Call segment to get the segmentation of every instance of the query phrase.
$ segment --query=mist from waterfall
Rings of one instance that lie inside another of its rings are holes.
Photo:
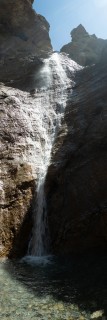
[[[38,171],[38,176],[36,203],[33,214],[34,216],[34,224],[32,232],[32,236],[29,244],[28,255],[34,256],[41,257],[49,253],[50,245],[50,240],[47,216],[47,210],[44,187],[47,171],[50,163],[52,147],[59,130],[61,126],[61,122],[64,115],[64,111],[66,107],[68,96],[72,94],[72,86],[74,85],[74,81],[72,80],[72,76],[74,72],[81,68],[80,66],[63,54],[53,53],[50,58],[45,60],[44,65],[39,73],[35,76],[38,83],[38,88],[36,91],[37,102],[37,106],[39,109],[39,116],[38,120],[40,131],[41,132],[40,137],[41,151],[39,156]]]

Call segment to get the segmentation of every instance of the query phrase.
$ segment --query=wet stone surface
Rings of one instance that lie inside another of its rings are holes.
[[[106,274],[107,266],[107,259],[105,255],[101,255],[100,257],[96,256],[87,257],[79,259],[73,257],[71,261],[65,258],[46,260],[42,261],[41,265],[37,264],[36,259],[30,259],[22,261],[0,261],[0,290],[1,294],[0,315],[0,319],[5,320],[7,319],[12,320],[16,319],[27,320],[35,319],[40,320],[50,320],[48,319],[57,320],[65,319],[68,320],[77,320],[100,319],[104,320],[107,319],[107,278]]]

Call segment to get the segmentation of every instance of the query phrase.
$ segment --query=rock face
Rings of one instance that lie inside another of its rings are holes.
[[[14,252],[10,253],[13,254],[20,255],[24,253],[27,247],[28,243],[29,234],[31,230],[31,223],[32,225],[31,216],[29,219],[29,214],[31,215],[31,205],[35,191],[36,172],[33,171],[34,155],[34,149],[37,144],[33,142],[34,138],[36,141],[36,131],[37,127],[33,130],[30,117],[32,112],[32,98],[26,96],[29,94],[20,91],[9,88],[4,87],[4,85],[0,85],[0,112],[1,124],[0,128],[1,142],[1,152],[0,156],[1,160],[0,189],[0,229],[0,254],[1,256],[9,254],[14,240]],[[23,230],[20,237],[20,229]],[[29,101],[27,105],[26,99]],[[35,116],[34,116],[32,120],[33,121]]]
[[[52,50],[52,48],[49,37],[49,25],[45,18],[40,15],[36,14],[32,7],[33,0],[20,0],[16,1],[12,0],[1,0],[0,3],[0,81],[4,81],[8,86],[10,83],[14,86],[23,88],[22,87],[23,82],[24,84],[27,77],[27,82],[33,75],[35,70],[37,69],[41,62],[41,58],[46,57]]]
[[[105,42],[87,34],[83,27],[79,27],[80,36],[75,29],[72,34],[73,42],[78,43],[82,38],[86,39],[89,47],[89,39],[100,42],[100,48],[98,52],[102,53],[101,61],[98,65],[85,68],[75,76],[73,70],[82,69],[76,63],[71,61],[66,55],[61,58],[48,59],[43,63],[43,58],[48,56],[52,50],[48,34],[49,26],[45,19],[34,12],[31,6],[33,1],[21,0],[17,1],[9,0],[0,0],[0,7],[0,80],[0,112],[1,122],[0,126],[1,144],[1,156],[0,209],[0,256],[23,256],[26,252],[33,223],[33,215],[37,192],[36,187],[40,169],[44,164],[50,142],[49,138],[53,136],[53,129],[56,125],[56,135],[58,120],[57,115],[63,113],[63,103],[66,104],[65,98],[69,97],[61,129],[57,136],[53,147],[51,164],[48,170],[45,188],[47,199],[48,218],[52,243],[52,253],[69,253],[73,251],[80,251],[97,246],[105,246],[107,242],[107,195],[106,191],[107,179],[106,165],[107,161],[107,152],[106,148],[107,138],[107,119],[106,115],[107,99],[107,92],[106,88],[107,78],[107,47],[103,47]],[[85,59],[81,64],[92,64],[97,61],[92,56]],[[70,74],[66,82],[66,73]],[[69,63],[69,59],[72,68],[68,68]],[[77,54],[77,61],[80,55]],[[74,77],[76,83],[74,87]]]
[[[71,31],[71,33],[72,41],[66,45],[65,45],[61,48],[61,52],[65,52],[65,53],[69,54],[69,57],[81,65],[85,66],[87,65],[91,65],[99,62],[99,61],[101,57],[102,51],[104,47],[107,43],[107,40],[102,40],[104,39],[97,38],[95,34],[91,35],[88,34],[88,33],[82,25],[81,24],[76,28]]]
[[[14,256],[21,256],[25,254],[28,247],[28,243],[31,236],[32,226],[34,231],[34,243],[33,247],[35,247],[35,214],[37,218],[36,203],[36,194],[38,190],[38,207],[40,207],[41,218],[43,213],[41,206],[44,208],[43,193],[44,195],[44,187],[43,183],[49,162],[52,143],[56,127],[60,124],[60,120],[62,113],[63,104],[65,104],[68,93],[66,86],[71,90],[72,81],[66,77],[66,73],[63,69],[63,63],[65,67],[65,70],[70,68],[73,80],[75,70],[82,68],[66,57],[66,65],[65,62],[65,56],[59,58],[58,54],[54,54],[50,58],[45,61],[38,75],[35,73],[35,78],[37,77],[36,89],[29,92],[19,90],[15,88],[8,87],[1,84],[0,87],[0,108],[1,122],[0,126],[1,144],[1,169],[0,190],[1,194],[0,205],[1,210],[0,213],[0,224],[1,228],[0,237],[1,237],[0,242],[1,256],[5,255]],[[62,84],[64,88],[62,97],[62,95]],[[42,230],[41,223],[40,224],[40,230]]]
[[[38,125],[37,108],[35,111],[35,102],[34,93],[28,94],[19,90],[6,87],[1,82],[0,89],[0,110],[1,122],[0,126],[1,142],[1,148],[0,197],[0,255],[23,255],[26,251],[28,244],[28,240],[32,225],[32,219],[31,215],[33,198],[36,192],[35,188],[37,175],[38,166],[35,162],[35,148],[39,154],[41,146],[38,140],[41,136],[40,131],[38,139]],[[32,7],[33,0],[0,0],[0,81],[12,87],[30,90],[34,85],[36,72],[41,66],[43,58],[48,56],[52,49],[51,43],[49,37],[49,25],[45,18],[35,13]]]
[[[107,79],[107,57],[106,59],[106,63],[101,61],[100,65],[84,68],[75,79],[76,83],[73,93],[66,109],[64,120],[60,131],[57,137],[53,148],[51,165],[50,165],[47,176],[46,189],[47,196],[48,216],[52,245],[52,252],[62,254],[87,250],[97,247],[101,247],[103,248],[107,246],[107,172],[106,168],[107,164],[107,91],[106,87]]]

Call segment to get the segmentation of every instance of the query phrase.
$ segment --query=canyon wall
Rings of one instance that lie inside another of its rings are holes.
[[[15,0],[1,0],[0,3],[0,81],[4,81],[7,85],[11,85],[22,88],[23,85],[24,89],[28,86],[28,82],[30,82],[38,67],[42,62],[42,58],[47,57],[51,51],[52,53],[52,48],[49,36],[49,25],[45,18],[35,12],[32,8],[32,1],[26,0],[13,1]],[[27,85],[24,85],[26,82],[27,81]]]
[[[95,34],[91,35],[88,34],[88,33],[82,25],[81,24],[76,28],[74,28],[71,32],[71,42],[65,45],[61,48],[61,52],[64,52],[68,54],[71,59],[72,59],[81,65],[86,66],[95,64],[99,62],[101,58],[103,47],[107,44],[107,40],[102,40],[104,39],[97,38]]]
[[[43,123],[50,131],[51,117],[61,105],[64,91],[58,88],[58,94],[61,90],[61,102],[55,94],[57,83],[56,79],[58,69],[56,65],[53,74],[48,76],[54,81],[54,86],[47,95],[47,88],[40,92],[39,82],[43,81],[42,86],[46,81],[46,69],[43,74],[44,63],[43,59],[49,56],[53,51],[49,37],[49,25],[45,18],[35,13],[31,6],[33,1],[27,0],[20,1],[6,0],[0,0],[0,7],[0,112],[1,122],[0,126],[1,144],[1,153],[0,212],[0,255],[13,257],[23,256],[27,251],[33,223],[32,213],[36,204],[36,185],[41,156],[44,152],[45,141]],[[45,188],[47,203],[48,216],[51,239],[51,251],[55,253],[65,253],[78,252],[96,247],[105,247],[107,243],[107,194],[106,190],[107,182],[106,166],[107,162],[107,92],[106,88],[107,78],[107,50],[106,41],[97,39],[95,35],[89,36],[81,25],[72,32],[72,42],[69,46],[71,51],[63,49],[82,65],[98,64],[80,70],[71,80],[72,86],[68,91],[67,105],[60,130],[56,137],[52,152],[51,163],[48,170]],[[63,81],[62,73],[64,65],[64,61],[58,75]],[[70,79],[72,73],[65,66],[65,71]],[[65,65],[69,59],[65,55]],[[50,114],[46,113],[49,106]],[[53,96],[56,102],[52,102]]]
[[[45,18],[35,13],[31,6],[33,1],[23,0],[0,0],[0,81],[2,81],[0,84],[0,130],[1,144],[0,162],[1,166],[0,177],[0,256],[9,255],[16,256],[25,254],[28,246],[28,241],[32,226],[32,208],[33,198],[36,198],[36,193],[37,163],[41,146],[40,144],[41,136],[38,127],[38,122],[40,110],[37,109],[37,100],[31,89],[35,88],[35,74],[37,74],[39,68],[42,68],[43,63],[42,61],[44,57],[48,57],[52,49],[51,43],[49,37],[49,25]],[[26,91],[16,89],[20,88]]]
[[[53,148],[51,164],[48,170],[46,186],[48,213],[48,217],[52,244],[52,252],[60,254],[68,254],[72,252],[82,252],[86,250],[91,250],[97,248],[106,248],[107,244],[107,172],[106,168],[107,164],[107,90],[106,86],[107,82],[107,59],[106,50],[104,50],[101,61],[98,65],[83,69],[75,78],[76,84],[66,109],[62,127],[57,137]]]

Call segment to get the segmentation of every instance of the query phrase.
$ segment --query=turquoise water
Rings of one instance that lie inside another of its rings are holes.
[[[57,320],[64,319],[71,320],[97,319],[107,319],[107,260],[106,255],[96,255],[86,257],[67,259],[63,257],[59,259],[53,258],[47,258],[41,261],[41,265],[36,259],[29,259],[21,261],[12,261],[6,260],[0,262],[0,319],[5,320],[7,319],[12,320],[49,320],[47,319]]]

